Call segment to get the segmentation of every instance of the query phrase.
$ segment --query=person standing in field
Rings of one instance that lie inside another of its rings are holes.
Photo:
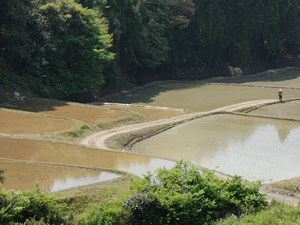
[[[282,98],[283,92],[281,88],[278,92],[279,100],[281,102],[282,102]]]

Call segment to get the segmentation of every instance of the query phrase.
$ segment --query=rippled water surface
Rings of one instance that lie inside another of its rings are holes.
[[[25,114],[23,113],[5,110],[0,110],[0,133],[19,134],[43,133],[50,132],[59,131],[67,129],[71,127],[75,123],[72,121],[53,118],[34,115]]]
[[[300,120],[300,101],[293,101],[289,102],[286,102],[270,105],[256,109],[256,110],[250,112],[249,114],[254,115],[259,115],[271,117],[286,118],[295,119]]]
[[[7,190],[14,189],[15,191],[19,190],[26,191],[31,190],[33,186],[37,183],[40,185],[42,191],[53,192],[69,188],[98,182],[113,179],[121,176],[116,174],[105,172],[97,171],[85,169],[69,168],[63,167],[42,165],[26,164],[22,163],[8,162],[0,161],[0,169],[6,169],[5,174],[6,180],[2,186]]]
[[[143,141],[134,146],[134,151],[175,160],[183,159],[188,160],[197,165],[211,169],[217,168],[218,171],[231,175],[237,174],[248,180],[255,180],[260,179],[266,182],[272,182],[300,176],[299,157],[300,159],[300,144],[299,140],[300,132],[300,123],[279,120],[255,118],[251,117],[231,115],[213,115],[192,121],[174,128]]]
[[[81,105],[77,105],[51,101],[22,101],[24,102],[19,102],[8,106],[7,108],[39,113],[60,117],[67,118],[75,119],[83,121],[91,125],[101,122],[108,121],[122,116],[126,114],[126,112],[118,110],[114,110],[97,107],[92,107]]]
[[[140,155],[130,154],[119,152],[100,150],[62,144],[35,141],[19,140],[0,138],[0,158],[23,160],[43,162],[56,163],[64,164],[85,166],[101,168],[116,169],[128,172],[141,176],[149,171],[153,171],[165,165],[167,168],[171,168],[175,163],[171,161],[149,157]]]
[[[270,99],[278,99],[277,92],[278,90],[274,88],[267,88],[245,87],[233,86],[211,85],[194,84],[174,83],[170,83],[168,84],[162,84],[155,87],[124,95],[120,97],[112,99],[112,102],[127,103],[156,106],[188,109],[192,111],[207,111],[238,103],[255,100]],[[300,97],[300,90],[284,90],[286,98],[293,98]]]

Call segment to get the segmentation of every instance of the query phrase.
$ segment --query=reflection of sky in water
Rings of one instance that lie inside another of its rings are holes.
[[[231,139],[225,149],[220,146],[218,153],[214,158],[208,158],[201,161],[201,166],[202,166],[212,169],[218,166],[217,170],[232,175],[237,174],[249,180],[255,180],[260,179],[266,182],[273,182],[300,176],[299,159],[300,158],[299,143],[300,128],[292,129],[290,133],[283,142],[280,140],[276,127],[272,125],[261,125],[255,129],[255,130],[245,141],[235,140]]]
[[[299,165],[300,153],[300,144],[299,140],[300,134],[300,130],[299,123],[288,121],[264,119],[250,117],[219,115],[215,115],[186,123],[138,143],[134,147],[134,151],[170,159],[177,160],[183,159],[188,160],[195,164],[209,169],[213,169],[231,175],[239,175],[250,181],[260,179],[267,183],[288,179],[295,177],[300,176],[300,169]]]
[[[119,164],[116,169],[132,173],[142,178],[144,173],[145,175],[148,171],[153,172],[156,170],[156,169],[165,167],[167,169],[174,167],[175,163],[176,162],[172,161],[156,158],[150,158],[149,156],[149,163],[133,163],[133,162],[129,165]]]
[[[60,179],[55,179],[55,180],[50,188],[49,186],[50,192],[53,192],[69,188],[79,186],[86,185],[102,181],[110,180],[116,178],[120,177],[120,175],[104,172],[99,172],[101,173],[97,176],[93,176],[89,175],[84,177],[76,178],[67,176],[64,180]]]

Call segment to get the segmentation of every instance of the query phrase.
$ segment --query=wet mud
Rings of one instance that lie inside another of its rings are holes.
[[[18,112],[15,112],[7,110],[0,110],[0,133],[17,134],[25,134],[40,133],[44,133],[64,130],[69,128],[75,123],[72,121],[53,118],[40,116],[36,115],[31,115]]]
[[[251,117],[232,115],[213,115],[195,120],[171,129],[165,132],[152,137],[136,144],[133,149],[136,152],[177,160],[183,159],[188,160],[197,165],[210,169],[215,169],[223,173],[231,175],[239,175],[250,181],[260,179],[268,183],[300,176],[300,172],[298,164],[300,155],[299,148],[300,123],[280,120]]]
[[[6,169],[4,176],[6,177],[4,184],[1,186],[8,190],[12,189],[16,191],[19,190],[26,191],[30,190],[38,183],[41,188],[42,192],[53,192],[69,188],[93,183],[112,179],[122,176],[116,174],[105,172],[86,169],[71,168],[54,166],[44,165],[24,164],[26,163],[8,162],[0,161],[0,169]]]
[[[141,177],[142,177],[142,174],[146,174],[148,170],[153,171],[165,165],[167,169],[170,168],[176,163],[171,161],[149,157],[141,155],[131,154],[126,153],[93,149],[70,145],[36,141],[20,140],[0,138],[0,158],[19,160],[25,160],[29,161],[42,162],[63,164],[85,166],[106,169],[115,169],[133,173]]]
[[[39,113],[54,116],[73,119],[80,120],[90,125],[93,125],[101,122],[105,122],[122,116],[126,114],[126,112],[118,110],[114,110],[97,107],[92,107],[88,106],[64,103],[63,102],[47,101],[23,101],[21,102],[15,103],[8,106],[6,108]]]
[[[186,109],[196,112],[208,111],[230,105],[248,101],[266,99],[278,99],[277,90],[273,88],[244,87],[238,86],[207,85],[201,84],[171,83],[167,84],[161,84],[155,87],[124,95],[113,99],[112,102],[146,105],[175,108]],[[290,90],[285,90],[285,98],[293,98],[300,97],[300,90],[288,89]]]

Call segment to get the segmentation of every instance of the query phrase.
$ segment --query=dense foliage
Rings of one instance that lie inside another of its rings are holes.
[[[158,169],[156,176],[149,174],[143,179],[132,183],[131,192],[121,207],[120,201],[104,205],[91,205],[89,210],[86,215],[81,218],[81,223],[84,224],[119,224],[123,220],[130,224],[203,224],[210,223],[231,214],[238,216],[242,214],[257,211],[266,205],[265,194],[259,194],[260,183],[256,182],[248,184],[242,181],[241,177],[236,176],[231,180],[222,180],[214,177],[212,172],[202,174],[196,167],[190,166],[185,162],[180,162],[173,168],[169,170],[165,169]],[[114,223],[113,221],[119,221]]]
[[[54,196],[50,196],[49,194],[40,192],[38,187],[32,191],[23,192],[7,191],[0,187],[0,224],[16,224],[20,223],[29,224],[66,224],[70,223],[72,218],[69,210],[66,205],[59,203],[54,200]]]
[[[81,96],[101,89],[106,81],[106,87],[115,87],[130,79],[136,83],[140,83],[150,79],[159,79],[181,68],[192,68],[203,71],[217,66],[225,68],[229,65],[247,68],[255,61],[276,65],[277,60],[287,55],[297,55],[300,51],[300,0],[241,0],[237,1],[229,0],[224,1],[218,0],[77,0],[1,0],[0,5],[0,86],[15,86],[28,87],[40,96],[74,100],[78,100]],[[185,74],[185,78],[193,78]]]
[[[0,84],[5,84],[9,82],[14,82],[24,86],[26,85],[36,92],[44,96],[62,99],[76,100],[80,95],[97,90],[104,82],[104,77],[103,72],[104,68],[113,58],[113,53],[107,50],[111,45],[111,35],[108,34],[106,21],[99,12],[85,8],[71,0],[65,0],[53,1],[43,5],[41,1],[33,1],[29,0],[23,1],[6,0],[0,2],[1,39],[0,44],[0,63],[5,64],[12,65],[14,69],[20,76],[21,81],[11,79],[3,73],[0,77]]]

